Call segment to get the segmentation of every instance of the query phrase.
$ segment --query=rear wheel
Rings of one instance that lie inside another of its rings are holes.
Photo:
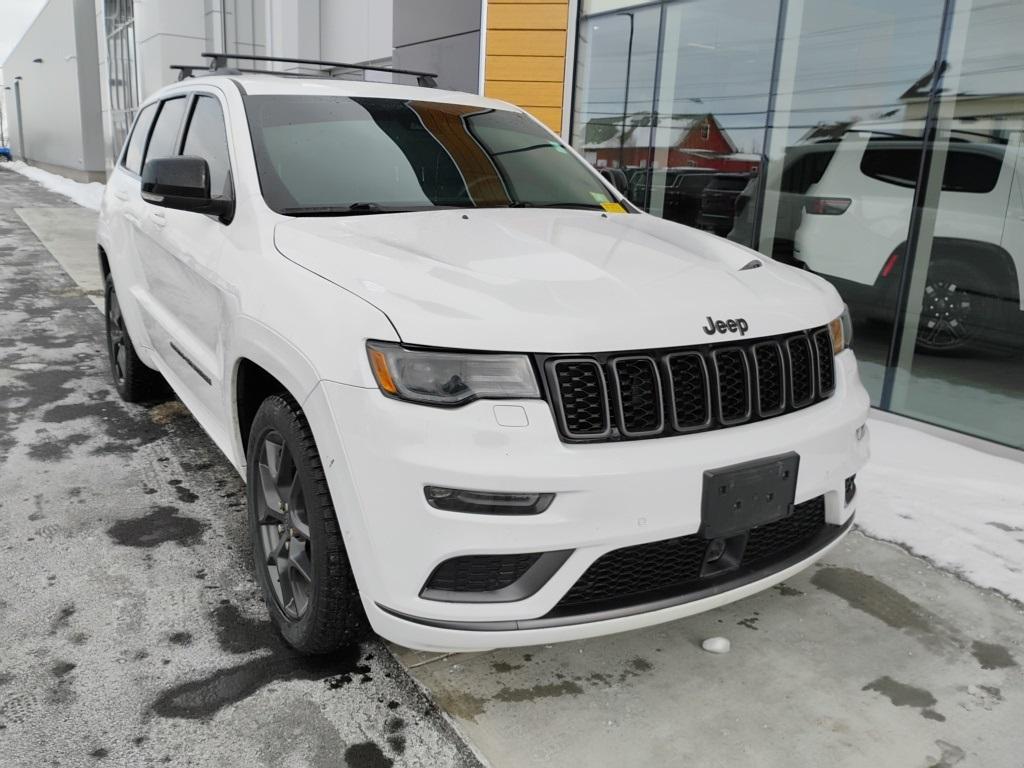
[[[319,456],[306,419],[296,403],[288,397],[274,395],[266,399],[257,412],[250,433],[247,456],[248,508],[256,571],[272,620],[287,642],[302,653],[325,654],[359,638],[363,624],[362,609]]]
[[[934,261],[929,270],[925,287],[917,339],[918,346],[921,350],[933,353],[957,353],[967,348],[998,327],[998,309],[997,288],[987,274],[970,267],[962,261],[948,258]]]
[[[126,326],[111,274],[105,277],[106,340],[111,373],[118,394],[125,401],[136,403],[160,399],[166,395],[166,385],[161,375],[156,371],[146,366],[137,355]]]

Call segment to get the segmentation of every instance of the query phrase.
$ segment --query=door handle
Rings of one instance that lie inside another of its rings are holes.
[[[140,222],[136,215],[130,213],[126,213],[125,218],[130,224],[136,227],[140,226]]]
[[[128,194],[123,192],[115,192],[114,194],[116,199],[120,201],[127,201],[129,198]]]
[[[162,228],[166,225],[166,219],[164,214],[155,212],[150,214],[150,218],[157,227]]]

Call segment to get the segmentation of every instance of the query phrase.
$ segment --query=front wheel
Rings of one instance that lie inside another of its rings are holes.
[[[249,519],[256,572],[271,618],[288,644],[306,654],[328,653],[359,638],[364,619],[358,592],[341,535],[318,451],[304,414],[294,401],[284,396],[271,396],[261,404],[251,428],[247,451],[247,474]]]

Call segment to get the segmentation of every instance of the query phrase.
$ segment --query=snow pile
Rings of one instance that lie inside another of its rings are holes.
[[[105,186],[97,182],[83,183],[28,165],[20,160],[2,164],[0,167],[15,171],[35,181],[47,189],[67,197],[79,205],[98,211],[101,204]]]
[[[870,423],[872,459],[858,476],[857,524],[869,535],[904,545],[914,553],[955,572],[978,586],[994,589],[1024,602],[1024,466],[1016,461],[993,456],[910,428],[872,419]]]

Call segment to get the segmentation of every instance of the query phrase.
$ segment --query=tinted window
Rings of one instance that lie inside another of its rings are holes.
[[[148,148],[145,154],[145,161],[176,155],[176,141],[186,102],[184,97],[166,100],[160,111],[153,129]]]
[[[125,153],[123,164],[126,169],[136,174],[140,174],[146,139],[156,111],[156,104],[151,104],[142,109],[138,116]]]
[[[903,138],[884,136],[873,136],[869,140],[861,161],[861,171],[871,178],[898,186],[914,188],[919,174],[921,157],[921,141],[909,137]]]
[[[230,166],[225,126],[220,105],[216,99],[211,97],[199,97],[196,101],[188,126],[183,150],[183,154],[201,157],[207,161],[210,173],[210,190],[213,197],[227,198],[232,197],[229,178]]]
[[[404,100],[323,96],[256,96],[249,98],[249,117],[262,190],[269,205],[276,210],[299,214],[312,207],[345,208],[355,203],[374,203],[393,208],[429,208],[439,206],[482,207],[521,205],[563,205],[599,208],[601,203],[612,200],[612,194],[582,163],[524,114],[463,105]]]
[[[1003,157],[1005,153],[1005,145],[990,144],[986,145],[979,144],[962,148],[951,148],[947,156],[942,189],[946,191],[980,193],[992,192],[996,185],[1003,166]]]
[[[987,193],[994,189],[1001,171],[1005,146],[1001,144],[972,143],[954,139],[947,152],[942,188],[946,191],[976,193]],[[916,187],[921,161],[921,141],[910,137],[874,136],[869,140],[861,161],[861,171],[869,177],[895,185],[910,188]]]

